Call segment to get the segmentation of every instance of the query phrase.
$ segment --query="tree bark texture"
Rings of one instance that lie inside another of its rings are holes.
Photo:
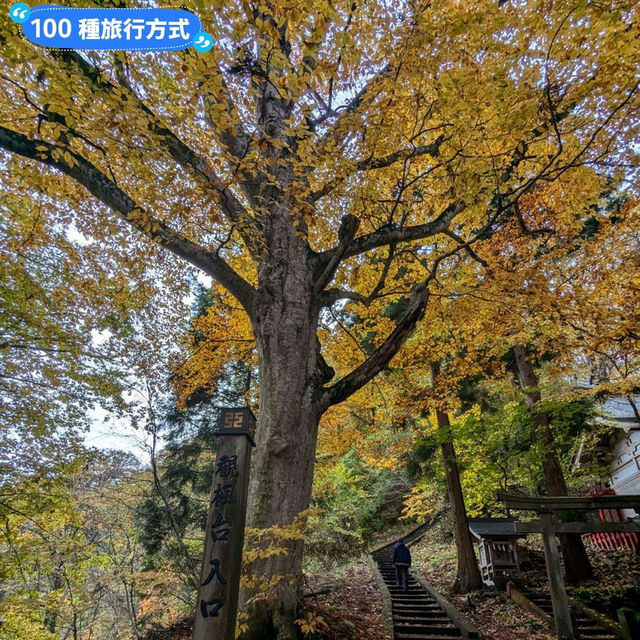
[[[531,412],[534,430],[533,437],[542,447],[543,454],[542,461],[543,474],[546,489],[549,495],[567,496],[567,487],[561,464],[557,454],[548,414],[535,409],[542,399],[538,386],[539,382],[524,345],[515,345],[514,350],[520,382],[528,406]],[[566,582],[574,584],[587,579],[593,576],[592,568],[580,534],[564,534],[559,536],[561,549],[565,566]]]
[[[452,513],[454,525],[454,534],[457,552],[457,573],[454,590],[460,593],[467,593],[482,587],[482,581],[469,529],[468,522],[453,439],[448,415],[437,408],[436,413],[440,445],[445,471],[448,499]],[[431,366],[432,382],[438,378],[439,365],[434,362]]]
[[[260,381],[260,406],[248,499],[248,527],[262,529],[274,526],[288,527],[310,503],[318,424],[321,412],[318,407],[317,394],[327,375],[320,370],[319,344],[316,335],[319,308],[313,298],[313,269],[309,253],[297,237],[287,216],[271,219],[271,243],[269,259],[262,264],[259,271],[260,285],[252,315],[259,357]],[[298,637],[299,632],[294,622],[300,615],[301,572],[303,540],[279,540],[277,535],[272,540],[276,546],[285,548],[287,552],[256,560],[249,568],[249,580],[278,579],[277,584],[256,589],[244,588],[240,598],[250,616],[250,630],[243,636],[249,640],[273,638],[288,640]]]

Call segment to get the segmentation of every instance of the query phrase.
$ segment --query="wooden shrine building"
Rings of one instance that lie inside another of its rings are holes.
[[[469,530],[478,545],[478,552],[481,575],[484,583],[489,586],[496,586],[501,587],[508,580],[520,572],[516,544],[516,539],[525,537],[525,534],[516,531],[515,518],[475,518],[468,520]]]

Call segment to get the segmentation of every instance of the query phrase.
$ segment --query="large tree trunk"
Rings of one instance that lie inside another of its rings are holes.
[[[248,526],[252,528],[267,528],[275,525],[287,527],[308,507],[310,501],[316,440],[319,416],[310,403],[309,390],[292,389],[296,379],[281,368],[274,370],[268,381],[263,378],[263,384],[271,388],[272,394],[262,386],[258,442],[265,443],[256,449],[249,490]],[[291,640],[299,636],[294,622],[301,614],[300,602],[303,540],[284,540],[275,534],[264,541],[285,549],[287,554],[280,554],[255,561],[250,567],[249,577],[257,582],[253,587],[244,590],[240,601],[255,598],[245,609],[250,615],[250,631],[242,637],[252,640],[276,638],[280,640]],[[291,359],[291,367],[301,367],[301,357]]]
[[[454,534],[457,552],[457,574],[454,586],[454,590],[460,593],[465,593],[482,587],[482,581],[468,526],[468,522],[453,439],[448,414],[436,408],[436,414],[438,426],[438,433],[445,470],[448,499],[451,508],[454,526]],[[432,379],[434,384],[439,372],[439,365],[435,362],[431,367]]]
[[[541,401],[541,395],[538,389],[538,379],[523,345],[515,345],[514,350],[520,381],[526,401],[531,411],[534,428],[533,438],[542,446],[543,454],[542,462],[543,472],[546,489],[549,495],[562,496],[567,496],[567,487],[562,468],[555,447],[553,434],[550,427],[549,417],[546,413],[536,410],[536,405]],[[593,572],[580,534],[565,534],[559,536],[562,553],[564,559],[566,579],[568,583],[577,583],[593,576]]]
[[[260,270],[261,287],[254,314],[254,328],[259,356],[260,378],[260,404],[256,438],[257,446],[253,456],[248,502],[248,527],[262,529],[275,526],[289,527],[310,503],[318,424],[321,413],[317,401],[317,390],[333,374],[319,355],[319,344],[316,336],[318,308],[312,297],[312,269],[306,258],[308,253],[296,245],[293,229],[286,219],[281,227],[275,221],[274,226],[284,236],[282,242],[274,241],[269,261]],[[249,568],[249,578],[256,583],[243,588],[240,599],[241,608],[249,613],[249,631],[242,637],[248,640],[292,640],[300,635],[294,620],[300,617],[301,572],[303,540],[282,540],[277,533],[261,544],[272,542],[287,552],[255,560]]]

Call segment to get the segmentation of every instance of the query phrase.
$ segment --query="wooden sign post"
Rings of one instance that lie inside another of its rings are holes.
[[[249,408],[231,408],[222,410],[220,425],[218,430],[217,453],[210,498],[210,504],[206,528],[205,547],[201,572],[200,590],[193,629],[192,640],[234,640],[237,610],[251,453],[254,441],[256,419]]]

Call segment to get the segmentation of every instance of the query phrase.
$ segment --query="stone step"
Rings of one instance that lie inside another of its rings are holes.
[[[427,623],[432,626],[437,625],[444,625],[451,624],[450,620],[445,616],[432,617],[400,615],[394,615],[394,620],[399,623],[418,624],[425,624]]]
[[[461,635],[459,629],[453,625],[448,626],[442,625],[430,625],[414,624],[394,623],[394,633],[409,633],[427,635],[440,635],[450,637],[460,637]]]
[[[422,613],[426,616],[431,616],[446,615],[439,607],[435,607],[425,608],[424,606],[416,605],[411,605],[405,606],[392,603],[392,609],[400,614],[411,615],[417,613]]]
[[[396,596],[392,597],[392,603],[396,604],[408,604],[425,605],[429,605],[433,603],[433,601],[427,595],[420,597],[413,596],[409,597]]]
[[[448,619],[448,616],[441,610],[432,610],[426,611],[420,608],[402,608],[392,607],[392,611],[395,617],[418,617],[426,620],[439,619],[441,618]]]
[[[401,632],[395,632],[394,635],[395,640],[451,640],[451,638],[457,636],[443,635],[439,635],[427,634],[429,635]],[[456,637],[462,637],[461,635]]]
[[[426,611],[420,608],[400,609],[396,607],[392,607],[393,613],[399,617],[415,617],[427,620],[438,619],[440,618],[448,620],[449,619],[445,612],[441,610],[432,610]]]
[[[408,587],[406,591],[401,587],[397,585],[395,569],[389,559],[390,553],[390,551],[377,554],[373,557],[376,562],[381,575],[391,596],[394,636],[395,640],[450,640],[463,637],[461,632],[425,588],[410,575],[408,581]]]
[[[392,603],[392,610],[400,615],[406,615],[423,614],[426,616],[434,616],[447,615],[438,607],[431,607],[427,608],[419,605],[413,605],[403,606],[396,603]]]

